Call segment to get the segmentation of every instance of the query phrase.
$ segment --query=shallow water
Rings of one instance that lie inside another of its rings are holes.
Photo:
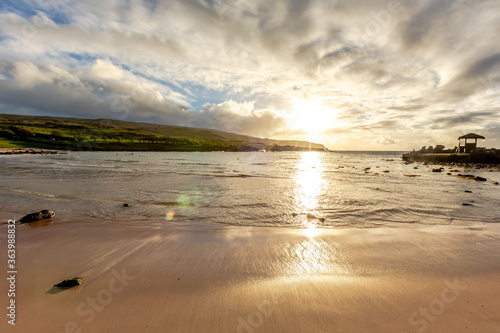
[[[58,222],[69,222],[75,219],[89,219],[98,223],[118,222],[150,224],[199,222],[211,224],[258,226],[293,227],[370,228],[382,226],[398,227],[437,224],[471,224],[500,222],[500,187],[492,184],[500,180],[500,173],[487,170],[469,170],[461,168],[460,172],[489,178],[487,182],[479,182],[446,175],[450,168],[441,173],[431,173],[432,167],[414,164],[406,165],[400,160],[401,152],[330,152],[231,153],[221,152],[202,153],[102,152],[69,152],[69,154],[0,156],[0,218],[5,221],[42,209],[54,209]],[[326,220],[307,219],[307,212]],[[123,203],[129,203],[131,207],[123,207]],[[405,177],[411,174],[420,177]],[[473,204],[466,207],[462,203]]]

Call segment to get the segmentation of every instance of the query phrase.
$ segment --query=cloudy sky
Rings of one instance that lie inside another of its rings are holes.
[[[474,132],[487,137],[484,146],[500,148],[500,2],[496,0],[232,0],[30,0],[1,0],[0,5],[0,113],[117,119],[209,128],[250,135],[280,139],[298,138],[323,143],[331,149],[405,150],[443,143],[448,147],[456,146],[458,135]]]

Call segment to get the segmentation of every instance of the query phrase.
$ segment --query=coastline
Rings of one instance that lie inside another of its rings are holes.
[[[208,226],[194,223],[184,224],[167,222],[163,225],[128,224],[124,221],[100,224],[85,219],[61,223],[56,220],[50,223],[41,222],[17,226],[18,262],[18,315],[16,327],[0,322],[2,332],[96,332],[100,331],[141,332],[173,331],[181,332],[466,332],[470,330],[497,332],[500,322],[496,305],[500,292],[500,250],[497,245],[500,238],[500,226],[496,224],[472,226],[440,226],[412,228],[344,229],[338,230]],[[85,279],[81,286],[63,291],[53,290],[52,285],[75,275]],[[2,225],[1,244],[7,243],[5,229]]]
[[[8,155],[29,154],[55,154],[62,153],[58,150],[50,149],[30,148],[0,148],[0,155]]]
[[[481,151],[468,153],[463,153],[459,154],[455,153],[432,153],[410,152],[402,155],[402,160],[409,163],[421,162],[435,164],[456,165],[463,164],[492,164],[496,165],[500,164],[500,152],[496,151],[492,152]]]
[[[173,151],[192,152],[225,151],[242,152],[266,150],[281,151],[329,151],[323,144],[297,140],[278,140],[241,135],[217,130],[125,121],[109,119],[95,119],[73,118],[41,116],[29,116],[6,114],[0,114],[0,147],[29,147],[60,150],[85,151],[148,151],[166,152]]]

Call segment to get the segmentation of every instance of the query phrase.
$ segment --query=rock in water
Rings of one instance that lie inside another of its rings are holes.
[[[78,278],[74,277],[76,278],[66,279],[59,283],[53,286],[55,286],[61,288],[69,288],[77,286],[82,284],[83,280],[82,278]]]
[[[315,219],[321,222],[325,222],[325,218],[319,217],[316,216],[310,213],[309,212],[306,216],[308,220],[313,219]]]
[[[20,223],[27,223],[41,220],[51,218],[55,216],[54,212],[50,210],[43,210],[36,213],[32,213],[27,215],[20,219]]]

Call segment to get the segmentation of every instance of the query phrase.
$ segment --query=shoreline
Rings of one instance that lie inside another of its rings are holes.
[[[267,149],[251,147],[247,147],[240,149],[227,149],[225,150],[220,148],[212,149],[156,149],[145,149],[137,146],[136,149],[128,149],[133,147],[127,147],[127,149],[116,149],[116,146],[112,149],[108,149],[97,147],[85,146],[87,148],[82,150],[77,148],[73,149],[45,148],[31,148],[27,147],[23,148],[0,148],[0,154],[52,154],[72,152],[76,152],[80,153],[85,152],[128,152],[132,153],[147,152],[161,152],[165,153],[174,152],[238,152],[246,153],[251,152],[324,152],[328,153],[333,151],[321,149],[310,148],[284,148],[274,149],[271,147],[263,147]]]
[[[8,155],[29,154],[58,154],[62,152],[59,150],[50,149],[32,148],[0,148],[0,155]]]
[[[496,151],[494,152],[487,152],[483,151],[468,153],[428,153],[414,152],[404,153],[402,156],[402,160],[408,163],[422,162],[426,163],[446,165],[460,165],[465,164],[482,165],[482,164],[486,165],[490,164],[495,165],[500,165],[500,152]]]
[[[1,331],[46,332],[67,331],[96,332],[100,331],[143,332],[171,331],[182,332],[432,332],[465,332],[472,329],[484,332],[495,332],[500,322],[495,303],[500,295],[500,249],[497,245],[500,238],[500,225],[456,226],[432,226],[412,229],[392,228],[364,229],[310,230],[215,226],[191,223],[187,225],[166,222],[162,225],[115,223],[96,224],[85,221],[75,221],[40,225],[17,225],[17,235],[19,271],[17,303],[19,307],[16,327],[10,327],[5,320],[0,323]],[[63,291],[53,290],[52,285],[75,276],[85,278],[81,286]],[[5,244],[5,227],[1,226],[0,243]]]

